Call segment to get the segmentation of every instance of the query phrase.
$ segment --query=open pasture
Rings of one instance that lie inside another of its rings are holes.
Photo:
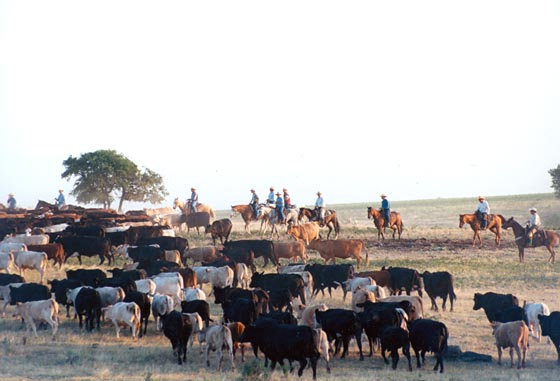
[[[351,342],[349,357],[345,359],[334,358],[331,362],[332,374],[326,374],[323,360],[319,361],[317,375],[318,380],[442,380],[559,380],[560,374],[556,351],[544,338],[540,344],[531,337],[526,369],[518,370],[496,365],[497,354],[491,328],[482,310],[473,311],[473,293],[478,292],[514,293],[520,300],[546,302],[552,311],[560,311],[560,264],[546,265],[548,254],[544,248],[527,249],[525,263],[520,266],[511,231],[503,231],[502,246],[496,249],[491,232],[482,232],[483,248],[471,247],[472,232],[469,227],[458,229],[458,214],[472,212],[476,204],[474,199],[443,199],[419,201],[392,202],[392,208],[400,212],[405,223],[402,241],[393,241],[387,233],[385,242],[379,242],[372,221],[367,220],[367,206],[378,207],[378,203],[368,204],[330,205],[336,210],[341,222],[341,238],[360,238],[365,240],[369,258],[369,269],[378,269],[385,265],[410,267],[420,271],[448,271],[454,275],[457,298],[454,313],[429,311],[430,302],[426,294],[423,299],[425,316],[446,323],[450,334],[449,345],[458,345],[464,351],[472,351],[493,356],[490,363],[446,361],[445,373],[441,375],[431,371],[436,359],[427,353],[425,366],[417,371],[413,354],[413,372],[408,372],[402,355],[396,372],[384,364],[379,353],[360,362],[355,342]],[[264,375],[257,377],[244,375],[239,351],[236,357],[236,370],[232,373],[226,360],[223,372],[216,372],[216,353],[211,353],[210,368],[206,368],[197,341],[187,355],[187,365],[178,366],[173,356],[170,343],[164,336],[156,332],[151,317],[147,335],[134,342],[126,330],[121,331],[121,338],[116,340],[114,328],[109,322],[102,323],[101,332],[81,333],[75,320],[66,318],[62,308],[60,316],[61,325],[56,340],[50,340],[50,330],[39,330],[39,338],[26,335],[19,320],[11,316],[12,306],[0,321],[0,371],[3,380],[21,380],[34,379],[57,380],[211,380],[264,379]],[[493,212],[525,222],[529,207],[537,206],[546,228],[558,231],[560,224],[560,202],[550,194],[488,197]],[[241,218],[233,218],[232,239],[259,238],[258,225],[253,222],[251,237],[244,233]],[[313,302],[324,302],[331,307],[350,308],[350,301],[342,302],[342,291],[338,288],[331,297],[319,295]],[[47,279],[64,278],[64,270],[78,267],[76,258],[71,258],[61,271],[48,263]],[[193,233],[187,236],[192,247],[211,243],[211,236]],[[221,310],[210,295],[208,299],[214,320],[220,320]],[[285,376],[278,367],[271,376],[271,380],[298,379],[296,374]],[[27,270],[25,277],[29,281],[38,281],[38,274]],[[84,261],[84,267],[93,268],[98,263],[96,258]],[[251,349],[246,350],[246,364],[251,364],[254,358]],[[309,251],[311,261],[323,262],[316,253]],[[229,217],[229,211],[216,211],[217,218]],[[301,380],[311,380],[311,371],[306,369]],[[504,365],[510,361],[506,350]],[[265,271],[275,271],[269,265]],[[367,356],[367,346],[364,340],[364,349]],[[282,233],[281,240],[289,239]]]

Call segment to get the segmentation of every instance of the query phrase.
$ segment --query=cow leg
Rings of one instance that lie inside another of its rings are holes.
[[[391,351],[392,365],[392,369],[395,370],[396,370],[399,359],[398,350],[397,348],[392,348]]]
[[[502,364],[501,359],[502,361],[502,350],[500,346],[498,345],[497,344],[498,352],[498,365],[501,365]]]
[[[446,311],[447,295],[445,295],[441,298],[443,299],[442,307],[443,311]]]
[[[415,348],[413,348],[416,358],[417,362],[417,368],[421,368],[420,355],[419,350]]]
[[[389,363],[387,358],[386,357],[385,353],[386,349],[383,344],[382,342],[381,349],[381,354],[385,364],[388,364]]]
[[[217,351],[218,361],[218,371],[221,371],[222,367],[223,356],[223,352],[221,347],[218,347]]]
[[[410,350],[410,346],[408,343],[403,346],[403,355],[407,358],[408,366],[409,371],[412,371],[411,361]]]

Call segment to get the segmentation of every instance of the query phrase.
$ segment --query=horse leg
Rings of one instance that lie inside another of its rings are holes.
[[[548,244],[547,248],[551,255],[548,261],[549,263],[554,264],[555,260],[555,252],[551,244],[549,242],[549,246]]]

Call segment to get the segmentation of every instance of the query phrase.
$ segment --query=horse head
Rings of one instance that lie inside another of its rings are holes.
[[[180,207],[181,202],[180,201],[178,197],[177,196],[174,200],[173,207],[173,209],[177,209],[175,208]]]
[[[459,228],[462,228],[464,226],[465,222],[465,216],[464,214],[460,214],[459,219]]]
[[[367,208],[368,213],[367,214],[368,219],[371,219],[373,214],[372,211],[373,208],[371,206]]]

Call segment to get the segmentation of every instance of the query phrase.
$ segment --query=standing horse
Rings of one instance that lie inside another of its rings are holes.
[[[381,237],[384,241],[385,222],[385,218],[381,210],[376,209],[372,207],[368,207],[368,219],[373,219],[374,224],[378,230],[378,241]],[[391,211],[389,217],[390,221],[388,227],[393,230],[392,238],[395,239],[395,235],[398,231],[398,238],[400,241],[403,227],[402,219],[400,213],[395,211]]]
[[[478,239],[479,245],[482,246],[480,234],[481,227],[480,222],[476,214],[461,214],[459,218],[459,228],[462,228],[465,224],[469,224],[474,232],[472,241],[472,245],[474,248],[476,239]],[[499,247],[501,239],[501,231],[502,225],[505,219],[502,215],[498,214],[488,214],[488,220],[487,229],[495,234],[495,244]]]
[[[534,235],[532,245],[527,247],[534,247],[545,246],[551,254],[547,262],[554,264],[555,260],[555,254],[554,247],[558,246],[560,242],[560,236],[555,232],[548,230],[540,230]],[[524,250],[527,245],[526,229],[512,217],[502,223],[502,228],[506,229],[511,227],[515,237],[515,241],[518,247],[520,263],[524,263]]]
[[[327,236],[328,240],[333,229],[335,233],[334,239],[337,239],[340,232],[340,226],[335,210],[327,210],[325,214],[324,223],[321,227],[326,226],[329,230]],[[302,221],[304,216],[310,221],[319,221],[319,217],[315,209],[301,207],[299,210],[299,214],[298,221]]]
[[[179,208],[182,212],[183,214],[187,215],[191,213],[192,212],[190,206],[191,205],[186,205],[186,204],[179,200],[179,198],[175,198],[173,206],[173,209]],[[211,219],[215,218],[215,214],[214,210],[208,205],[199,203],[196,206],[197,212],[208,212]]]

